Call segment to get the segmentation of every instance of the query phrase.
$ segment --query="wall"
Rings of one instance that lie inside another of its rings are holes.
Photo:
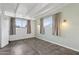
[[[0,30],[0,34],[1,34],[0,36],[1,40],[0,38],[1,42],[0,40],[1,46],[0,45],[1,48],[7,45],[9,41],[9,21],[10,17],[2,15],[1,16],[1,20],[0,18],[1,23],[0,21],[1,25],[0,28],[1,26]]]
[[[35,27],[34,29],[35,25],[35,21],[33,19],[31,22],[31,34],[27,34],[27,29],[26,28],[16,29],[16,35],[10,35],[10,41],[18,40],[23,39],[34,37],[35,37]]]
[[[1,13],[0,15],[0,48],[1,46]]]
[[[79,51],[79,4],[70,4],[70,5],[63,7],[65,8],[60,9],[60,12],[62,12],[62,20],[61,21],[65,20],[63,19],[67,20],[67,25],[63,27],[62,25],[61,31],[62,30],[61,34],[62,34],[60,37],[52,35],[52,25],[50,24],[46,27],[45,28],[45,32],[47,32],[43,35],[44,34],[40,34],[39,29],[40,28],[39,25],[40,24],[39,21],[40,23],[39,18],[36,20],[36,26],[37,24],[36,29],[36,37],[43,40],[48,41],[52,43],[58,44],[65,47],[70,48],[74,50]],[[58,11],[59,11],[59,10],[58,9]],[[56,10],[56,12],[57,12],[57,11]],[[53,12],[52,11],[52,13],[53,13]]]

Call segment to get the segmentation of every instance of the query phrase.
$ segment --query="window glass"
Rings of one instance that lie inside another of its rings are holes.
[[[48,16],[50,17],[45,17],[44,20],[44,27],[45,27],[52,24],[52,16]]]
[[[27,21],[24,19],[16,18],[16,28],[25,28],[27,24]]]

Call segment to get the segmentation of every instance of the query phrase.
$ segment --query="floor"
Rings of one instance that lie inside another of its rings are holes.
[[[0,55],[78,55],[79,53],[70,49],[65,48],[58,45],[47,42],[36,38],[29,38],[31,39],[26,39],[9,42],[11,43],[5,47],[1,49],[0,50]]]

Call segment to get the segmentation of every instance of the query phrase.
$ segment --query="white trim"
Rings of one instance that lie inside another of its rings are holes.
[[[14,36],[10,36],[9,40],[10,39],[9,41],[13,41],[25,39],[30,38],[36,37],[33,35],[28,35],[27,37],[27,35],[24,37],[19,36],[21,37],[17,37],[16,35]]]
[[[10,43],[8,42],[5,44],[1,44],[0,48],[2,48],[8,45]]]
[[[41,39],[40,37],[35,37],[37,38],[48,42],[56,44],[66,48],[71,49],[75,51],[79,52],[79,50],[77,49],[75,49],[71,47],[61,44],[48,40],[44,39],[45,38]]]

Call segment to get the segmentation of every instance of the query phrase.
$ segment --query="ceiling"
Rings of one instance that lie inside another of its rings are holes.
[[[44,16],[48,15],[57,10],[69,4],[63,3],[0,3],[0,13],[1,13],[8,16],[17,17],[28,19],[35,19],[35,18]]]

